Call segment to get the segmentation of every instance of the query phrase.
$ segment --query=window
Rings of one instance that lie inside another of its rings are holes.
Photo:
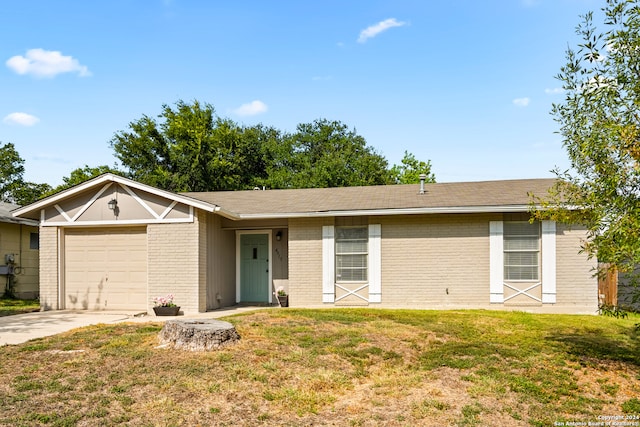
[[[39,248],[39,234],[37,233],[30,233],[30,249],[38,250]]]
[[[335,266],[336,282],[367,281],[368,277],[367,273],[368,267],[368,226],[359,226],[357,227],[336,227],[335,244]]]
[[[504,279],[508,281],[535,281],[539,280],[540,274],[540,223],[518,222],[504,222]]]

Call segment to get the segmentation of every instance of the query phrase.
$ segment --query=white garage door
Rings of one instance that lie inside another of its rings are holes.
[[[64,260],[65,294],[66,309],[110,310],[127,309],[146,310],[147,302],[147,241],[145,228],[125,228],[66,229],[64,238],[65,256]]]

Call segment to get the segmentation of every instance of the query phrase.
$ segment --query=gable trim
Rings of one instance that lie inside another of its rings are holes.
[[[41,210],[46,207],[51,206],[74,195],[102,184],[107,184],[106,188],[103,187],[103,191],[113,183],[118,183],[124,187],[128,187],[142,191],[196,208],[209,212],[215,212],[217,207],[216,205],[199,200],[160,189],[109,173],[107,173],[70,188],[26,206],[12,211],[13,217],[19,217],[32,214]]]

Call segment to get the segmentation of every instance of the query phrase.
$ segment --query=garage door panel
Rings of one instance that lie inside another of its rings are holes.
[[[142,310],[147,308],[147,250],[146,231],[144,227],[128,228],[66,229],[65,234],[65,291],[67,308],[103,310],[108,309],[131,309]]]

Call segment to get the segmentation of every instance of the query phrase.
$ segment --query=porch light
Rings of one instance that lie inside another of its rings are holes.
[[[111,210],[115,210],[117,207],[117,200],[115,199],[111,199],[108,203],[108,209]]]
[[[276,234],[276,240],[279,241],[281,240],[282,236],[282,231],[278,231]]]

